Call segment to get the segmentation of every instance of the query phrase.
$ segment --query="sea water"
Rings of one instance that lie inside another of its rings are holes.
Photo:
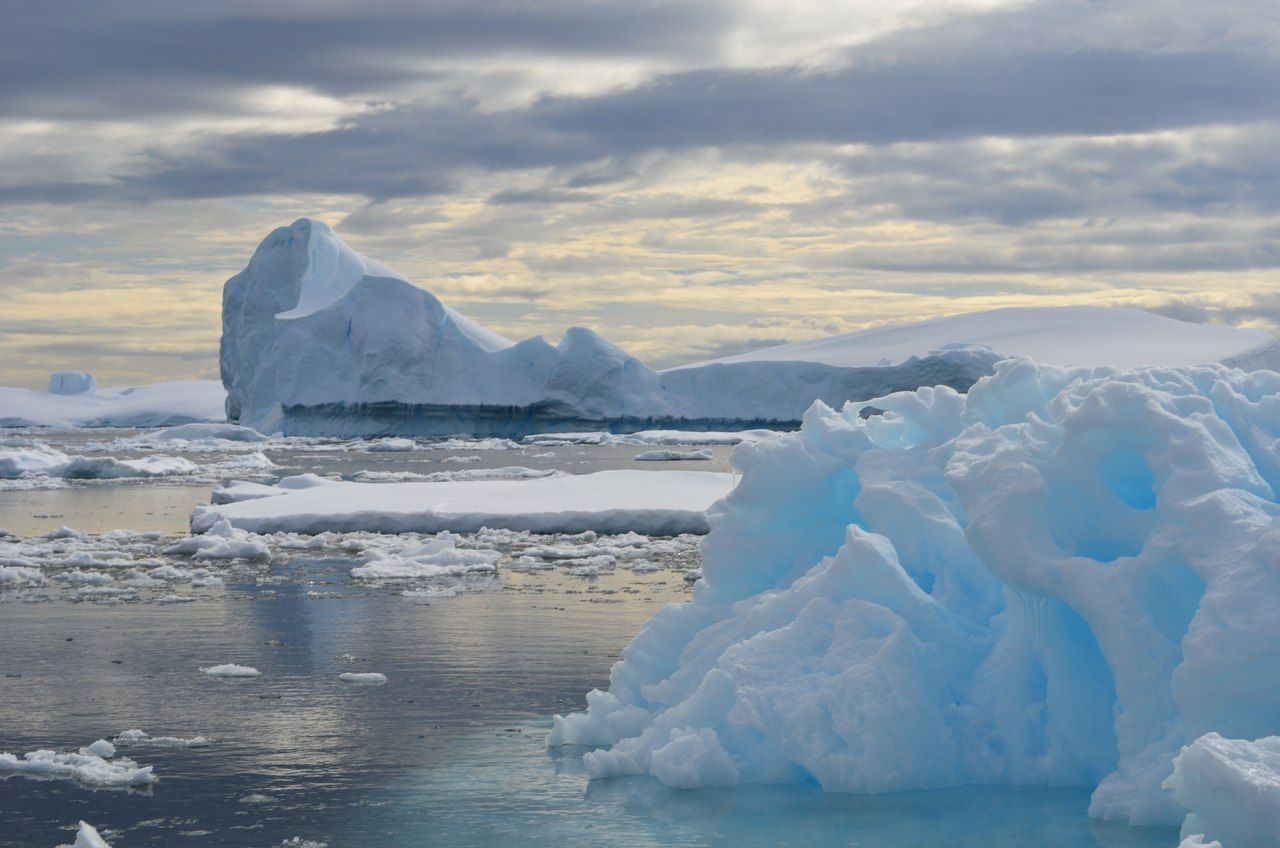
[[[581,708],[586,691],[607,685],[609,667],[641,625],[660,605],[688,598],[683,561],[643,575],[620,569],[591,579],[570,576],[562,569],[525,573],[503,569],[496,580],[449,598],[425,599],[350,580],[351,561],[300,554],[278,557],[258,575],[182,604],[77,602],[64,591],[0,592],[0,751],[70,750],[130,729],[180,737],[205,736],[210,744],[191,748],[121,748],[121,753],[154,768],[160,780],[145,791],[92,790],[67,781],[0,779],[0,847],[13,848],[71,843],[79,819],[98,825],[116,848],[135,846],[446,846],[745,845],[978,846],[1173,846],[1177,831],[1091,822],[1086,789],[977,787],[867,797],[824,793],[812,785],[676,791],[643,777],[588,782],[577,750],[546,751],[543,741],[551,715]],[[26,536],[65,524],[94,533],[119,527],[180,533],[189,507],[207,501],[210,484],[167,481],[73,483],[45,490],[0,492],[0,526]],[[264,450],[278,466],[273,476],[306,471],[351,476],[363,470],[428,472],[445,468],[522,466],[579,472],[633,466],[634,446],[374,453],[332,443]],[[249,664],[262,672],[256,679],[218,679],[198,670],[217,663]],[[59,447],[69,452],[104,438],[98,431],[61,433]],[[342,672],[385,674],[383,686],[356,686],[338,680]],[[728,448],[713,448],[714,460],[668,465],[726,471]]]

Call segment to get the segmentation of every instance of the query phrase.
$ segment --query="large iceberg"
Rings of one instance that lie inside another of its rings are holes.
[[[851,367],[799,361],[721,364],[658,373],[589,329],[573,328],[554,346],[537,336],[515,344],[462,316],[425,291],[346,246],[324,222],[302,219],[267,236],[244,271],[229,279],[224,290],[221,365],[229,417],[263,431],[336,436],[472,434],[514,436],[558,430],[638,430],[660,425],[693,430],[794,425],[816,397],[836,404],[925,385],[946,384],[962,390],[990,371],[998,356],[985,348],[960,345],[908,357],[898,364]]]
[[[1100,819],[1177,824],[1186,812],[1166,781],[1182,748],[1210,732],[1252,740],[1280,733],[1280,374],[1212,366],[1166,369],[1061,368],[1008,359],[966,393],[927,387],[874,400],[884,414],[864,418],[853,403],[840,411],[815,403],[798,432],[735,449],[742,482],[710,512],[702,580],[692,601],[655,614],[613,668],[609,691],[589,694],[587,711],[557,719],[548,743],[592,746],[584,762],[592,777],[647,773],[676,788],[760,782],[814,782],[828,790],[873,793],[977,783],[1093,786],[1091,813]]]
[[[590,330],[572,327],[555,346],[538,337],[514,343],[458,313],[394,272],[350,249],[325,223],[304,218],[267,236],[243,270],[224,286],[221,364],[229,418],[266,432],[338,436],[476,434],[520,437],[538,432],[596,430],[626,432],[656,427],[695,429],[792,428],[815,399],[834,405],[939,384],[964,391],[1006,355],[1028,355],[1055,364],[1108,364],[1185,365],[1224,361],[1244,367],[1280,366],[1280,347],[1266,332],[1194,325],[1134,310],[1087,308],[1005,310],[884,329],[770,349],[693,366],[656,371]]]

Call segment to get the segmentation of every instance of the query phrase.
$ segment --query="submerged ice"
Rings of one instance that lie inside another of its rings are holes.
[[[1123,371],[1057,368],[1011,359],[964,396],[948,388],[926,388],[875,400],[885,414],[863,419],[854,404],[840,412],[816,403],[799,432],[740,447],[734,457],[743,480],[711,513],[702,574],[691,603],[667,607],[652,618],[613,668],[609,691],[590,693],[586,712],[557,718],[548,743],[592,746],[584,761],[592,777],[647,773],[676,788],[759,782],[815,782],[828,790],[876,793],[978,782],[1093,786],[1093,816],[1139,823],[1181,823],[1197,785],[1189,776],[1198,754],[1181,754],[1180,777],[1169,783],[1179,751],[1209,732],[1250,740],[1280,732],[1280,504],[1280,374],[1207,367]]]

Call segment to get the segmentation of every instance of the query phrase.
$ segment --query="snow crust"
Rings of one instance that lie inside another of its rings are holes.
[[[157,427],[195,422],[223,422],[226,418],[224,408],[226,393],[220,382],[211,380],[189,380],[165,382],[126,388],[90,389],[72,394],[41,392],[18,388],[0,387],[0,427]]]
[[[196,508],[191,515],[192,533],[226,533],[231,528],[257,533],[284,532],[309,533],[367,531],[384,533],[457,531],[474,532],[486,527],[549,533],[592,531],[603,532],[636,532],[658,535],[706,532],[705,510],[734,487],[731,473],[679,471],[660,472],[625,470],[513,480],[460,480],[443,482],[363,483],[329,480],[312,474],[284,478],[277,486],[279,494]]]
[[[1211,731],[1249,740],[1280,732],[1280,505],[1280,374],[1212,366],[1178,369],[1067,369],[1010,359],[966,394],[930,387],[875,400],[885,414],[863,418],[854,404],[839,412],[815,403],[799,432],[736,449],[742,483],[711,511],[702,572],[691,603],[666,607],[652,618],[612,670],[609,692],[590,692],[585,712],[557,718],[547,743],[593,746],[583,761],[591,777],[646,773],[679,787],[756,782],[814,782],[832,791],[883,792],[981,782],[1094,786],[1090,814],[1105,819],[1177,824],[1186,812],[1164,783],[1181,748]]]
[[[1252,741],[1226,738],[1211,731],[1185,748],[1173,759],[1173,773],[1165,782],[1165,787],[1173,792],[1178,802],[1190,810],[1182,826],[1184,846],[1197,837],[1203,845],[1210,839],[1228,848],[1272,848],[1280,843],[1280,737],[1273,736]]]
[[[1071,306],[1063,307],[1012,307],[887,326],[761,349],[680,368],[779,361],[800,361],[847,367],[868,366],[884,361],[896,363],[951,344],[982,346],[1009,357],[1024,357],[1046,364],[1064,366],[1106,366],[1119,368],[1192,366],[1219,362],[1252,370],[1260,368],[1280,369],[1280,345],[1268,331],[1185,322],[1140,310],[1118,307]]]

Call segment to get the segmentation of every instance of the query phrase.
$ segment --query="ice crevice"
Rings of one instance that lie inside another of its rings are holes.
[[[607,691],[590,693],[586,711],[557,718],[547,744],[589,746],[583,762],[592,778],[644,772],[676,787],[813,781],[830,791],[881,792],[982,783],[1077,785],[1092,787],[1091,815],[1136,824],[1181,823],[1193,803],[1223,803],[1172,779],[1178,754],[1211,732],[1241,743],[1227,753],[1243,757],[1280,729],[1280,587],[1276,443],[1280,433],[1280,374],[1213,366],[1155,369],[1061,368],[1008,359],[965,395],[944,387],[888,395],[873,402],[884,414],[862,418],[855,403],[840,411],[815,403],[799,432],[739,447],[733,457],[742,482],[710,511],[702,575],[691,602],[662,609],[624,651]],[[1183,773],[1207,757],[1182,753]],[[1223,821],[1201,810],[1198,821]]]

